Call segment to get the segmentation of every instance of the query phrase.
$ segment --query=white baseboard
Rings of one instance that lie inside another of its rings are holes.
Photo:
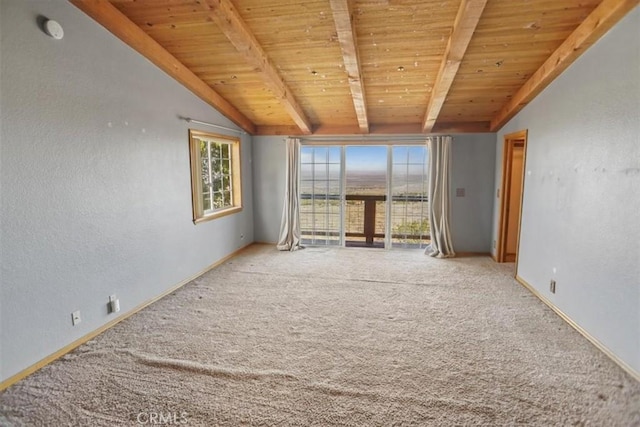
[[[640,372],[637,371],[621,359],[614,353],[597,339],[576,323],[567,315],[520,276],[516,275],[515,279],[550,308],[566,322],[593,344],[597,348],[601,351],[628,373],[638,381],[640,381]]]
[[[25,369],[1,382],[0,385],[0,391],[4,390],[22,379],[23,379],[52,362],[61,357],[122,321],[169,294],[175,291],[200,276],[228,260],[234,257],[252,245],[254,243],[250,243],[210,265],[201,271],[173,286],[159,295],[149,300],[144,302],[115,319],[108,322],[100,327],[69,344]]]

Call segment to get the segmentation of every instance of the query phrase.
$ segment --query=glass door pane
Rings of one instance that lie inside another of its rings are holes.
[[[333,146],[329,147],[309,146],[301,146],[300,192],[300,214],[302,243],[313,245],[339,245],[341,241],[341,214],[342,210],[341,197],[341,147]]]
[[[428,151],[426,146],[393,146],[392,151],[392,186],[391,190],[392,198],[391,209],[392,247],[421,248],[427,245],[430,241],[429,233],[427,179]]]
[[[345,246],[384,247],[386,222],[387,166],[387,146],[348,146],[345,150],[345,196],[346,200],[345,221]]]

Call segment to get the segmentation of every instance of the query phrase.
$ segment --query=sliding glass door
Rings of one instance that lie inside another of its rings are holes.
[[[421,248],[429,243],[429,233],[427,187],[427,166],[428,154],[426,145],[403,145],[346,146],[338,145],[325,146],[307,145],[301,146],[301,162],[300,195],[302,242],[307,245],[335,245],[386,248],[396,247],[409,248]]]
[[[300,216],[303,244],[318,245],[342,245],[342,169],[343,149],[339,146],[322,147],[314,146],[301,146],[300,205]]]
[[[421,248],[430,242],[429,232],[427,180],[428,151],[426,146],[396,146],[392,147],[391,213],[391,222],[392,236],[391,243],[392,247]]]

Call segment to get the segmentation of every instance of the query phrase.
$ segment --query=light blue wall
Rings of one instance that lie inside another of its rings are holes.
[[[493,201],[492,197],[493,191],[495,160],[495,134],[467,134],[454,136],[452,155],[452,229],[454,248],[462,252],[480,252],[489,253],[490,247]],[[263,242],[277,242],[282,212],[285,182],[285,147],[282,136],[254,136],[254,200],[255,212],[254,223],[256,240]],[[465,188],[465,197],[455,197],[455,188]]]
[[[245,136],[242,141],[244,210],[238,214],[194,226],[192,222],[187,124],[177,118],[181,115],[230,126],[234,125],[66,1],[44,1],[2,0],[0,7],[1,56],[0,207],[0,286],[0,380],[6,379],[116,317],[105,310],[109,294],[118,294],[123,313],[176,285],[253,240],[251,139]],[[46,36],[35,23],[39,14],[59,21],[65,31],[65,39],[58,41]],[[83,323],[71,326],[71,312],[80,309]]]
[[[284,136],[253,136],[253,156],[254,216],[254,237],[257,242],[272,243],[278,242],[278,238],[283,206],[285,185],[285,149]]]
[[[518,272],[520,276],[607,348],[639,373],[640,367],[640,34],[640,8],[635,9],[590,49],[498,133],[496,189],[500,184],[503,135],[523,129],[529,129]],[[499,208],[496,202],[493,237],[497,237]],[[553,278],[558,282],[556,294],[549,293],[549,281]]]
[[[491,240],[495,161],[495,134],[474,134],[454,135],[452,147],[451,206],[452,211],[451,228],[454,250],[461,252],[468,252],[489,253],[491,249]],[[456,188],[464,188],[465,197],[456,197]]]

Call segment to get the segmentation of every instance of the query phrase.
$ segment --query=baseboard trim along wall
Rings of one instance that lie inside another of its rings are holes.
[[[456,257],[460,258],[473,257],[491,257],[491,254],[488,252],[457,252],[456,250]]]
[[[4,390],[66,354],[150,305],[175,291],[197,278],[239,254],[253,245],[264,245],[273,243],[259,242],[254,242],[246,245],[208,266],[201,271],[175,285],[159,295],[142,303],[126,313],[96,329],[48,356],[29,367],[0,383],[0,391]],[[635,371],[632,367],[619,358],[609,349],[576,323],[549,300],[541,294],[524,279],[517,275],[515,279],[551,309],[572,327],[635,379],[640,381],[640,372]],[[461,256],[486,256],[491,254],[477,253],[465,253]]]
[[[488,252],[456,252],[456,257],[460,258],[469,257],[482,257],[484,256],[493,258],[495,262],[495,259],[492,254]],[[363,249],[362,247],[350,247],[335,245],[337,246],[327,246],[321,245],[317,246],[309,245],[303,245],[302,244],[303,248],[324,247],[342,248],[351,249]],[[253,244],[260,245],[271,245],[276,246],[278,243],[272,242],[257,241]],[[384,248],[372,248],[375,249],[384,250]],[[365,249],[369,248],[364,248]]]
[[[625,362],[616,356],[615,354],[599,341],[576,323],[567,315],[544,296],[541,294],[520,276],[516,275],[515,279],[550,308],[566,322],[612,360],[633,377],[640,382],[640,373],[634,369]]]
[[[186,279],[155,297],[142,303],[126,313],[96,329],[41,360],[29,367],[0,383],[0,392],[61,357],[124,320],[157,301],[172,293],[193,280],[241,253],[255,243],[249,243],[230,254],[215,262],[196,274]]]

